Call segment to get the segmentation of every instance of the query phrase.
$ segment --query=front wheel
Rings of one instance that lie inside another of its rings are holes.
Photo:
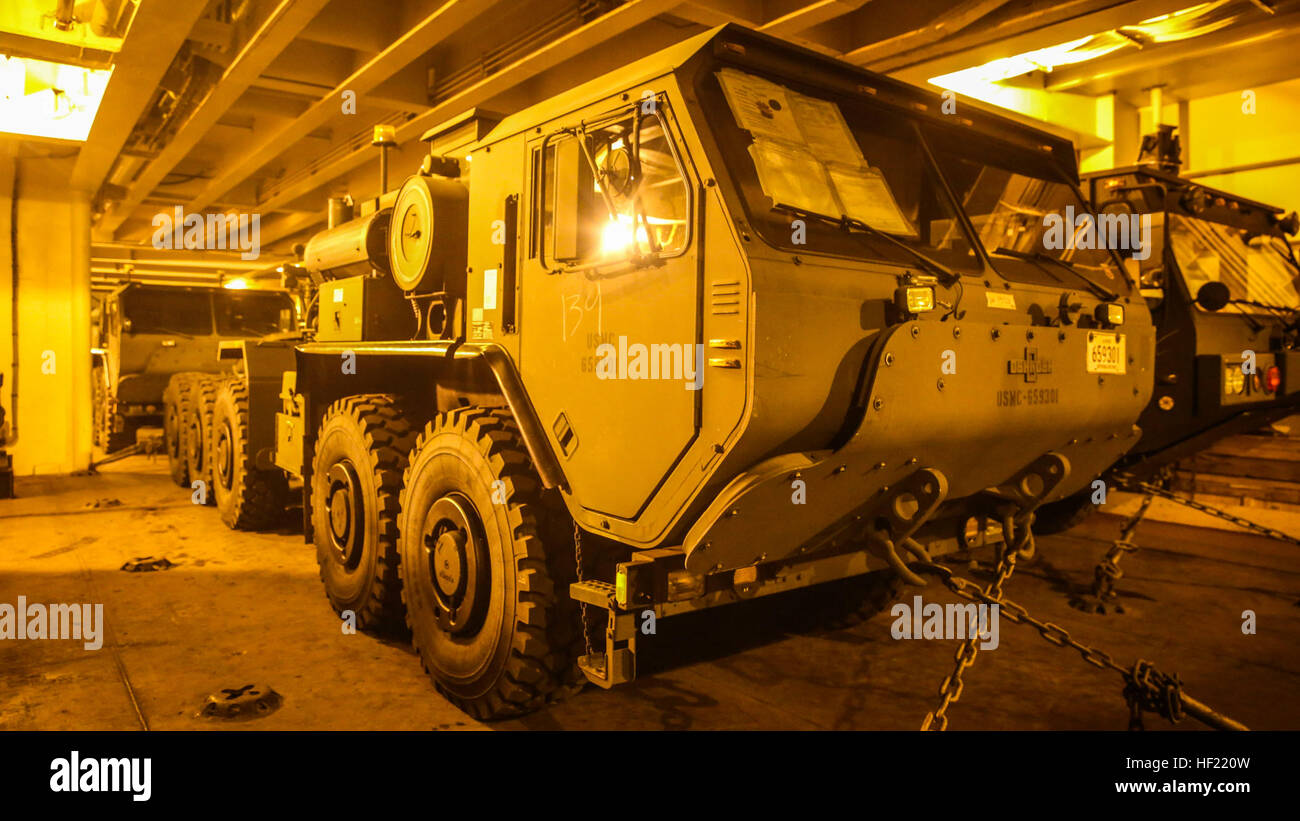
[[[445,697],[469,714],[484,721],[532,712],[566,691],[580,678],[575,661],[581,632],[577,606],[567,595],[574,573],[572,543],[563,538],[565,517],[555,499],[546,500],[510,412],[498,409],[462,408],[441,415],[421,436],[406,472],[398,527],[403,598],[414,643],[425,669]]]

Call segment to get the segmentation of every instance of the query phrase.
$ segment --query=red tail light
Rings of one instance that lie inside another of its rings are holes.
[[[1265,377],[1265,389],[1270,393],[1276,393],[1279,389],[1282,383],[1282,378],[1279,366],[1274,365],[1268,368]]]

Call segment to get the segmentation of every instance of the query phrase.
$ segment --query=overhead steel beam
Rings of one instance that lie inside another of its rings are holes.
[[[1034,4],[1028,12],[1012,16],[924,47],[863,64],[872,70],[889,73],[906,81],[921,84],[931,77],[983,64],[992,60],[1056,45],[1183,9],[1195,3],[1184,0],[1137,0],[1130,2],[1111,0],[1066,0],[1059,2],[1042,1]]]
[[[70,187],[95,196],[142,113],[153,98],[160,81],[177,53],[206,7],[205,3],[175,3],[164,0],[141,0],[129,32],[114,63],[113,72],[87,139],[81,149],[70,179]]]
[[[398,143],[416,140],[430,127],[486,101],[492,97],[536,76],[572,57],[594,48],[672,8],[678,0],[631,0],[596,19],[563,35],[435,105],[417,116],[395,126]],[[374,159],[373,150],[366,146],[360,146],[314,168],[291,183],[273,189],[258,205],[263,210],[277,209],[311,192],[324,183],[343,175]]]
[[[113,234],[144,199],[190,152],[267,67],[310,22],[330,0],[282,0],[239,52],[213,88],[184,123],[166,146],[130,185],[125,198],[106,213],[97,226],[100,232]]]
[[[261,228],[260,242],[264,248],[282,239],[293,235],[326,221],[326,216],[323,210],[319,212],[298,212],[274,218],[265,222]]]
[[[712,27],[734,22],[752,28],[759,28],[768,21],[762,0],[691,0],[676,5],[670,12],[674,15],[707,27]]]
[[[872,0],[817,0],[762,23],[758,28],[766,33],[781,37],[790,38],[816,25],[830,21],[857,10]]]
[[[1007,0],[964,0],[941,14],[922,28],[910,31],[853,49],[844,54],[843,59],[856,64],[865,65],[940,41],[966,28],[1006,4]]]
[[[1056,70],[1047,75],[1045,88],[1050,91],[1065,91],[1105,79],[1132,74],[1145,74],[1175,63],[1212,58],[1225,52],[1249,48],[1267,41],[1293,34],[1300,30],[1300,14],[1281,17],[1268,17],[1249,25],[1231,27],[1209,34],[1178,42],[1150,45],[1140,50],[1127,52]]]
[[[421,56],[438,43],[447,39],[478,15],[495,5],[500,0],[449,0],[414,26],[386,49],[370,60],[299,117],[240,154],[233,164],[219,170],[213,180],[187,204],[190,210],[199,211],[233,188],[296,143],[301,135],[317,128],[342,111],[342,98],[345,91],[352,91],[359,97],[373,89]]]

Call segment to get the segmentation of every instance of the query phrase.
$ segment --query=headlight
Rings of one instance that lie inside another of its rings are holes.
[[[1124,320],[1124,305],[1116,303],[1100,303],[1096,309],[1094,315],[1098,322],[1108,325],[1115,326],[1123,324]]]
[[[1239,364],[1232,364],[1226,366],[1224,370],[1224,391],[1225,395],[1240,394],[1244,392],[1245,386],[1245,376]]]
[[[934,289],[930,286],[904,286],[897,289],[895,293],[895,300],[899,310],[907,314],[917,314],[933,310],[935,305]]]

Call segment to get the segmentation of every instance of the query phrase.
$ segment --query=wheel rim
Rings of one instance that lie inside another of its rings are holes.
[[[326,518],[330,543],[335,560],[348,570],[353,570],[359,565],[364,541],[364,511],[362,490],[359,477],[352,463],[346,459],[331,466],[327,474],[328,486],[326,497]]]
[[[215,455],[214,468],[216,472],[218,481],[223,489],[230,490],[233,484],[233,464],[234,460],[233,433],[228,423],[224,422],[218,430],[214,451]]]
[[[442,630],[453,635],[473,634],[482,624],[487,610],[490,586],[490,560],[482,524],[472,503],[460,493],[450,493],[438,499],[426,514],[421,531],[421,541],[431,583],[437,623]]]

